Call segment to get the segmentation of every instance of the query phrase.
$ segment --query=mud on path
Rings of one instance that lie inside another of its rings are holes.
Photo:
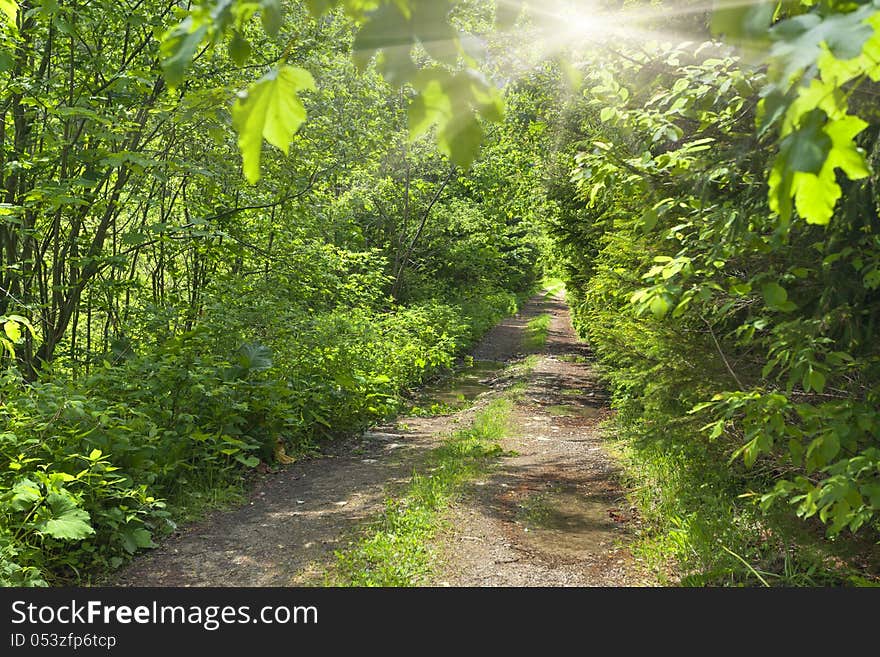
[[[602,449],[596,427],[607,411],[604,397],[588,364],[569,362],[588,353],[574,337],[564,301],[539,295],[524,305],[521,312],[496,326],[471,352],[476,360],[511,361],[523,356],[523,338],[528,320],[544,313],[553,315],[546,347],[528,378],[528,390],[515,409],[516,434],[503,444],[520,455],[507,458],[457,504],[450,514],[452,529],[442,536],[443,567],[434,584],[472,586],[501,585],[611,585],[644,583],[634,561],[618,540],[628,538],[628,517],[611,461]],[[322,457],[299,462],[261,478],[242,507],[214,513],[167,538],[159,548],[142,554],[103,584],[119,586],[291,586],[320,583],[324,566],[333,559],[333,554],[364,520],[381,512],[388,493],[405,484],[430,449],[436,447],[504,386],[487,385],[473,407],[452,414],[429,417],[407,417],[328,447]]]

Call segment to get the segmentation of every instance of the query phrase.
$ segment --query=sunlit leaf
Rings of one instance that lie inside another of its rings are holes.
[[[238,133],[238,144],[242,155],[244,173],[249,182],[254,183],[260,179],[260,159],[263,139],[288,154],[291,139],[306,118],[306,112],[297,92],[315,89],[314,80],[309,72],[297,67],[285,65],[268,73],[250,86],[244,94],[236,100],[232,110],[234,128]]]

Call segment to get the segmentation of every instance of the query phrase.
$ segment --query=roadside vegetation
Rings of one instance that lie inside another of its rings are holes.
[[[395,415],[411,390],[446,369],[545,275],[562,278],[577,329],[600,363],[616,413],[613,426],[646,527],[642,548],[672,583],[707,585],[866,584],[880,578],[880,293],[880,113],[880,9],[876,1],[731,4],[711,10],[687,1],[594,6],[557,2],[195,0],[191,2],[0,0],[0,585],[71,585],[112,570],[187,519],[235,499],[255,474],[315,453],[329,441]],[[448,475],[422,476],[411,492],[413,514],[387,515],[388,535],[418,536],[486,450],[484,439],[464,436],[448,446]],[[417,549],[396,575],[357,556],[348,570],[384,581],[417,581],[424,562]],[[551,319],[545,315],[528,325],[528,349],[544,344]]]

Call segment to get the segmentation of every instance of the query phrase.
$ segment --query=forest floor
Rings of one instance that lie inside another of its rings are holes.
[[[578,341],[572,329],[568,309],[560,295],[540,294],[523,305],[521,312],[495,326],[471,352],[482,377],[422,391],[422,399],[474,399],[466,408],[445,414],[408,416],[332,445],[318,458],[301,461],[260,478],[244,506],[212,513],[203,520],[180,529],[156,549],[141,555],[106,583],[119,586],[288,586],[320,584],[335,560],[334,551],[342,549],[364,523],[384,511],[386,499],[405,486],[433,448],[472,420],[474,413],[518,383],[523,392],[515,396],[508,435],[499,442],[507,454],[469,485],[443,516],[442,529],[432,547],[439,558],[430,584],[440,586],[597,586],[652,585],[657,581],[628,550],[639,520],[618,479],[619,470],[603,442],[599,424],[611,413],[585,344]],[[529,344],[526,333],[529,322],[543,316],[549,318],[545,344]],[[528,367],[500,370],[501,365],[521,362],[529,356]]]

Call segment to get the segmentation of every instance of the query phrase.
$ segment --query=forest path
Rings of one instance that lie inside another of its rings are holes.
[[[503,458],[490,473],[470,487],[449,513],[449,529],[440,537],[437,548],[442,558],[435,585],[484,586],[644,584],[648,579],[625,547],[630,534],[631,513],[618,483],[615,465],[602,446],[597,424],[610,412],[584,344],[576,339],[563,298],[541,294],[529,300],[518,314],[505,320],[490,331],[471,353],[477,361],[514,362],[526,354],[523,342],[529,320],[544,314],[552,316],[546,345],[538,350],[536,365],[525,375],[527,390],[515,406],[511,425],[517,429],[501,445],[519,454]],[[461,426],[467,426],[474,413],[511,383],[491,378],[474,387],[481,392],[472,407],[447,415],[406,417],[330,446],[320,458],[301,461],[260,479],[244,506],[210,514],[207,518],[177,531],[155,550],[141,554],[106,583],[118,586],[290,586],[319,583],[327,563],[363,521],[383,511],[386,496],[405,485],[428,452]]]
[[[620,484],[618,467],[605,448],[598,425],[612,414],[586,344],[578,340],[572,327],[569,310],[561,295],[533,299],[529,304],[552,317],[545,346],[537,353],[538,361],[525,376],[525,391],[514,404],[510,435],[499,443],[516,454],[504,458],[485,476],[473,483],[447,516],[449,529],[439,542],[443,563],[433,584],[455,586],[646,586],[657,582],[627,549],[637,517]],[[487,340],[509,328],[503,322]]]

